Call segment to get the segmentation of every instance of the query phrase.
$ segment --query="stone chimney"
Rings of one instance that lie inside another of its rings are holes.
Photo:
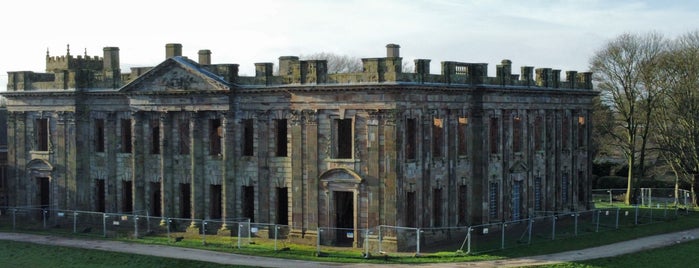
[[[119,48],[117,47],[104,47],[103,50],[103,70],[119,70],[120,68],[119,55]]]
[[[400,57],[399,53],[400,47],[399,45],[395,44],[388,44],[387,46],[386,44],[387,52],[387,57],[389,58],[393,58]]]
[[[209,50],[199,50],[198,53],[199,58],[198,63],[201,65],[211,65],[211,51]]]
[[[171,44],[166,44],[166,59],[177,56],[182,56],[182,46],[181,44],[173,43],[169,43]]]

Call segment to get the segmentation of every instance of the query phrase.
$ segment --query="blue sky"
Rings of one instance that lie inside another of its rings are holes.
[[[431,73],[440,73],[439,61],[481,62],[490,64],[490,76],[494,75],[494,66],[504,59],[512,59],[514,72],[518,73],[521,66],[549,67],[554,69],[588,71],[589,58],[606,42],[624,32],[641,33],[656,31],[670,38],[699,29],[699,1],[629,1],[588,0],[566,1],[540,0],[514,1],[495,0],[473,1],[440,0],[424,1],[395,0],[295,1],[212,1],[208,0],[190,1],[173,0],[165,1],[81,1],[75,0],[53,1],[22,0],[4,3],[0,23],[3,27],[0,54],[0,90],[4,90],[8,71],[44,71],[46,49],[53,56],[66,54],[66,44],[70,44],[71,54],[78,55],[102,56],[102,47],[119,46],[123,73],[133,66],[155,66],[165,58],[165,43],[182,43],[184,55],[196,60],[198,49],[211,49],[213,63],[240,63],[240,75],[253,75],[255,62],[276,62],[279,56],[311,54],[317,52],[329,52],[360,57],[385,57],[385,44],[399,43],[404,62],[422,58],[432,60]]]

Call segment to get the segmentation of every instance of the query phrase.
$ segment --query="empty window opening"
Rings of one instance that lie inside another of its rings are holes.
[[[129,119],[122,119],[121,122],[121,148],[122,148],[121,152],[124,153],[131,153],[132,151],[132,129],[131,120]]]
[[[243,140],[242,144],[243,148],[243,156],[253,156],[254,152],[253,148],[254,136],[253,119],[244,119],[243,122]]]
[[[95,123],[95,151],[98,152],[104,152],[105,150],[105,137],[104,120],[102,119],[96,119],[94,123]]]
[[[179,137],[179,154],[185,155],[189,154],[190,150],[190,126],[188,121],[186,120],[180,120],[179,123],[178,131]]]
[[[48,151],[49,137],[49,132],[48,119],[43,118],[41,119],[36,119],[36,131],[37,137],[36,135],[37,150],[40,151]]]
[[[191,216],[191,184],[187,183],[181,183],[180,186],[180,217],[183,218],[190,218]]]
[[[287,133],[287,119],[281,119],[275,120],[276,126],[276,156],[280,157],[284,157],[288,156],[287,146],[288,142]]]
[[[513,131],[513,136],[512,138],[513,142],[512,146],[513,150],[513,152],[518,153],[522,151],[522,120],[520,116],[515,116],[513,119],[513,127],[512,125]]]
[[[103,179],[96,179],[95,182],[95,187],[96,211],[99,212],[105,212],[105,180]]]
[[[335,119],[335,147],[336,149],[334,158],[341,159],[348,159],[352,158],[353,147],[352,124],[352,119]]]
[[[433,204],[432,208],[433,220],[433,226],[436,227],[441,227],[442,225],[442,189],[435,188],[434,190],[433,188]]]
[[[569,149],[569,124],[567,115],[562,118],[561,127],[561,140],[562,148],[565,149]]]
[[[219,184],[214,184],[210,185],[210,218],[213,219],[221,219],[222,217],[222,186]]]
[[[277,207],[276,224],[284,225],[288,225],[288,187],[277,187]]]
[[[406,134],[405,156],[407,160],[414,160],[416,157],[416,149],[417,143],[416,139],[417,135],[416,120],[411,118],[406,120],[406,131],[405,136]]]
[[[221,119],[210,119],[210,129],[209,133],[210,143],[210,155],[221,155],[222,149],[222,145],[223,129],[221,123]]]
[[[457,136],[458,142],[458,155],[463,156],[467,155],[468,153],[467,129],[468,125],[468,117],[460,117],[458,120],[457,132],[458,138]]]
[[[132,194],[132,182],[130,181],[122,181],[122,212],[125,213],[129,213],[133,211]]]
[[[578,139],[577,138],[578,147],[584,147],[585,145],[585,117],[581,116],[578,117],[577,131],[577,135]]]
[[[499,129],[499,118],[498,118],[492,117],[494,118],[490,118],[489,130],[490,152],[491,154],[495,154],[499,153],[499,136],[500,138]]]
[[[160,130],[159,125],[157,121],[153,121],[152,123],[151,121],[151,154],[160,154]]]
[[[458,211],[458,225],[461,226],[465,226],[467,223],[468,207],[467,190],[467,186],[465,185],[461,185],[459,186],[458,207],[457,205]]]
[[[248,218],[249,218],[251,222],[254,222],[254,214],[255,208],[254,210],[255,205],[254,188],[253,186],[242,186],[242,200],[243,202],[242,206],[243,212],[243,217]]]
[[[153,216],[161,216],[161,183],[159,182],[151,182],[150,185],[151,198],[150,203],[150,215]]]
[[[444,143],[443,134],[443,119],[439,118],[434,118],[432,126],[432,142],[433,140],[432,149],[432,156],[436,158],[439,157],[443,157],[443,147]]]
[[[406,209],[405,218],[405,225],[408,227],[417,227],[416,206],[416,195],[414,191],[410,192],[406,192],[406,201],[405,205]]]
[[[42,209],[48,209],[50,205],[50,183],[49,178],[45,177],[38,177],[37,179],[37,183],[39,191],[39,204]]]

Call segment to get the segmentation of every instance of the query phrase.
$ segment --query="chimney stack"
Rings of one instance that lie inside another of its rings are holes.
[[[400,47],[399,45],[395,44],[388,44],[387,46],[386,44],[387,52],[387,57],[389,58],[400,57],[399,53]]]
[[[199,64],[202,65],[211,65],[211,51],[207,49],[208,50],[200,50],[198,51],[199,59]]]
[[[166,59],[177,56],[182,56],[182,46],[181,44],[173,43],[169,43],[171,44],[166,44]]]

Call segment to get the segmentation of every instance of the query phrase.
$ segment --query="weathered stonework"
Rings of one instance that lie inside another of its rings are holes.
[[[105,48],[103,57],[46,56],[47,73],[9,72],[7,97],[8,147],[7,177],[2,189],[6,205],[133,213],[192,219],[191,231],[198,231],[196,219],[250,218],[255,222],[290,225],[293,239],[315,241],[316,228],[348,228],[356,234],[358,229],[378,226],[449,227],[521,219],[550,211],[571,211],[589,208],[591,163],[589,141],[592,92],[591,73],[566,72],[566,81],[560,81],[560,70],[524,66],[520,75],[513,74],[510,60],[502,60],[495,77],[487,77],[487,64],[442,62],[441,75],[430,74],[428,59],[416,60],[415,73],[402,73],[398,45],[387,45],[387,57],[363,59],[364,72],[328,74],[325,60],[304,61],[292,56],[280,57],[280,75],[274,75],[272,63],[257,63],[255,77],[238,77],[236,64],[211,65],[211,51],[200,50],[198,63],[181,56],[180,44],[167,44],[165,61],[154,67],[133,68],[130,74],[120,73],[118,48]],[[363,234],[348,239],[329,230],[322,243],[359,245]],[[406,247],[406,237],[393,236],[397,247]],[[48,179],[49,191],[42,191],[40,183]],[[40,148],[44,139],[48,139],[48,148]],[[224,225],[220,232],[230,232]]]

